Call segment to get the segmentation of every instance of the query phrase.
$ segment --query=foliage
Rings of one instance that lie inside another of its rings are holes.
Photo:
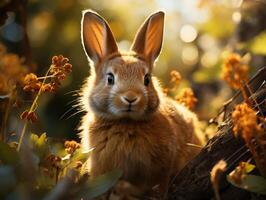
[[[266,193],[266,179],[260,176],[253,175],[247,174],[250,173],[255,167],[255,166],[248,163],[242,162],[241,162],[238,167],[227,176],[227,180],[232,184],[237,187],[259,194],[265,195]]]
[[[229,98],[236,89],[241,90],[244,102],[236,106],[232,114],[232,129],[235,136],[243,138],[253,157],[255,165],[242,161],[227,178],[234,186],[260,194],[265,194],[266,155],[265,142],[265,117],[260,110],[254,110],[253,107],[259,107],[253,97],[248,98],[248,93],[252,94],[248,82],[249,74],[266,64],[265,59],[266,34],[265,29],[265,3],[261,1],[222,1],[200,0],[196,1],[184,0],[177,1],[151,0],[138,1],[128,0],[115,0],[110,4],[108,0],[69,1],[8,0],[0,2],[0,132],[0,199],[19,199],[22,195],[26,199],[71,199],[75,197],[91,199],[104,193],[114,185],[123,173],[117,169],[94,179],[88,178],[86,162],[92,150],[82,153],[75,128],[80,119],[75,108],[76,96],[84,78],[90,74],[87,59],[83,55],[80,40],[80,26],[81,10],[90,8],[99,12],[108,20],[121,49],[128,49],[134,34],[143,19],[155,10],[162,9],[166,11],[166,19],[164,47],[154,71],[162,82],[165,93],[196,112],[202,121],[201,125],[207,138],[215,134],[217,127],[209,126],[208,119],[214,116],[225,100]],[[221,173],[226,173],[225,166],[231,164],[222,162],[215,166],[211,174],[216,196],[219,199],[219,177]],[[67,110],[64,115],[71,121],[59,120],[66,106]],[[249,174],[252,168],[258,169],[257,175]],[[68,57],[60,55],[51,57],[59,52]],[[75,94],[72,98],[64,93]],[[221,75],[229,87],[220,79]]]
[[[59,143],[54,142],[51,138],[47,138],[46,133],[39,135],[33,133],[29,134],[27,130],[28,123],[33,124],[37,122],[38,118],[36,113],[38,108],[39,99],[42,93],[47,92],[56,92],[61,84],[61,83],[71,71],[72,66],[67,58],[61,55],[52,57],[52,64],[48,69],[44,77],[39,77],[33,73],[25,74],[20,83],[12,82],[11,86],[13,90],[8,92],[14,93],[12,98],[17,98],[18,83],[22,86],[24,91],[33,93],[34,97],[30,108],[22,112],[20,116],[21,120],[24,120],[24,125],[19,140],[18,144],[14,141],[9,143],[9,134],[5,140],[0,141],[0,184],[1,188],[0,193],[0,198],[6,198],[19,199],[22,194],[19,188],[21,184],[25,187],[23,191],[28,198],[63,199],[81,198],[92,199],[107,191],[121,177],[122,173],[120,170],[116,169],[101,176],[93,179],[87,177],[86,162],[91,151],[83,152],[80,148],[80,144],[75,141],[65,141],[64,147]],[[11,78],[16,77],[13,73],[7,80]],[[10,65],[9,71],[13,70],[13,65]],[[1,74],[8,75],[4,70]],[[27,175],[31,176],[29,179]],[[3,69],[7,69],[5,66]]]
[[[31,192],[26,194],[29,198],[63,199],[71,199],[79,197],[81,198],[92,199],[107,191],[118,179],[122,174],[120,170],[114,170],[94,179],[88,179],[87,176],[82,169],[86,171],[83,166],[88,157],[90,152],[82,152],[78,149],[73,149],[69,152],[69,145],[65,145],[65,149],[47,137],[44,132],[40,137],[35,134],[30,134],[29,149],[26,147],[19,152],[8,144],[1,142],[0,147],[1,152],[0,157],[1,162],[0,171],[0,195],[1,199],[6,198],[19,199],[22,194],[19,188],[23,184],[28,183],[24,192]],[[59,191],[63,192],[62,196],[57,196]],[[70,140],[69,142],[77,144],[79,144]],[[67,185],[62,184],[67,181]],[[26,176],[32,176],[30,178]]]
[[[246,77],[247,77],[248,66],[244,64],[239,55],[235,54],[230,54],[223,65],[223,77],[230,87],[240,89],[243,97],[243,103],[237,104],[231,114],[232,118],[232,132],[236,137],[241,136],[252,155],[253,159],[255,160],[256,166],[248,163],[249,162],[240,162],[238,166],[227,176],[227,180],[232,184],[237,187],[259,194],[266,195],[266,182],[265,178],[266,174],[266,150],[265,146],[266,142],[265,127],[265,117],[263,117],[263,112],[258,104],[256,100],[252,95],[253,94]],[[217,163],[213,168],[211,175],[212,181],[217,199],[220,199],[217,187],[218,180],[215,177],[213,172],[216,172],[219,167],[222,163]],[[253,175],[247,175],[256,167],[259,171],[261,176]],[[254,104],[257,107],[258,111],[254,109]],[[248,97],[247,90],[250,94],[250,97]],[[223,166],[227,166],[224,161]],[[225,167],[221,168],[224,169]]]

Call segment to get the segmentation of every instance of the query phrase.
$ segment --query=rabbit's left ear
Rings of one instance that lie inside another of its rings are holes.
[[[94,63],[95,64],[100,62],[110,54],[118,52],[118,48],[115,40],[111,30],[107,22],[99,15],[95,12],[90,10],[85,10],[84,12],[83,10],[83,15],[81,23],[81,37],[84,48],[87,55]]]
[[[133,43],[131,47],[131,50],[136,52],[137,53],[142,55],[146,58],[148,62],[152,63],[155,61],[159,54],[161,50],[163,38],[164,26],[164,12],[160,11],[151,15],[142,25],[138,31],[136,35]]]

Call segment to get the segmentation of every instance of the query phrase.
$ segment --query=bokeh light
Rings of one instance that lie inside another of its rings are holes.
[[[182,26],[182,27],[180,31],[180,37],[182,41],[188,43],[193,42],[196,38],[198,34],[196,29],[191,25],[186,25]]]
[[[235,23],[239,23],[241,21],[241,17],[242,17],[240,12],[238,11],[237,11],[232,14],[232,18]]]
[[[194,45],[186,45],[183,49],[181,54],[183,63],[187,65],[193,65],[197,63],[199,56],[198,50],[196,46]]]

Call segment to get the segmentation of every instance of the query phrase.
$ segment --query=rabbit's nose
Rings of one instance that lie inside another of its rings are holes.
[[[124,100],[128,102],[129,103],[134,103],[137,99],[137,97],[131,98],[130,98],[123,96]]]
[[[122,103],[123,102],[126,104],[132,104],[133,105],[137,103],[140,99],[140,97],[136,95],[130,94],[125,94],[121,96]]]

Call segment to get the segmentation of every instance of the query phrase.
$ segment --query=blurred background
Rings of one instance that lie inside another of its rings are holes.
[[[39,75],[43,75],[50,65],[52,56],[62,54],[70,59],[73,69],[72,73],[63,84],[62,88],[57,93],[43,95],[38,110],[40,121],[36,129],[37,133],[46,132],[50,136],[57,138],[78,138],[76,129],[82,113],[75,114],[77,110],[70,110],[77,97],[73,95],[82,85],[84,80],[89,74],[89,66],[80,42],[80,30],[81,10],[86,9],[93,9],[105,18],[109,23],[121,50],[127,50],[130,46],[136,32],[143,21],[152,13],[158,10],[166,11],[164,43],[162,51],[153,73],[161,80],[163,86],[167,87],[169,83],[171,70],[176,70],[180,72],[183,78],[179,90],[185,87],[192,87],[198,100],[195,110],[201,120],[207,120],[216,115],[219,108],[232,96],[233,92],[221,79],[220,73],[224,56],[230,52],[236,52],[248,58],[252,74],[266,64],[266,0],[110,0],[0,0],[0,42],[5,45],[8,51],[17,54],[25,59],[25,65],[33,72]],[[9,120],[11,132],[21,128],[19,122],[15,117]],[[19,116],[17,110],[15,116]],[[172,96],[177,95],[173,92]]]

